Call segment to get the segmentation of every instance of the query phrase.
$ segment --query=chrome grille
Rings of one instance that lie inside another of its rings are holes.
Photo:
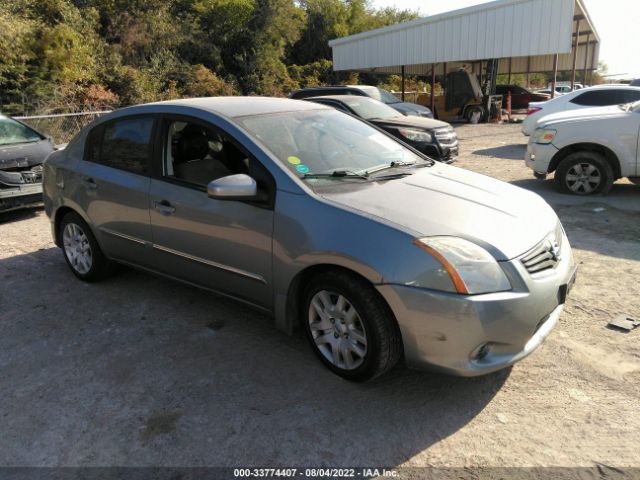
[[[434,132],[435,137],[439,144],[443,146],[452,146],[457,145],[458,142],[457,135],[454,130],[450,126],[445,128],[437,129]]]
[[[560,226],[555,233],[551,234],[521,258],[521,261],[526,270],[532,275],[539,274],[548,270],[555,268],[561,260],[562,238],[562,231]]]

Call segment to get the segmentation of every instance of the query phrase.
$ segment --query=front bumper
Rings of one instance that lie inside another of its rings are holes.
[[[406,364],[412,368],[432,370],[459,376],[477,376],[493,372],[512,365],[532,353],[544,340],[555,326],[562,312],[565,298],[575,279],[576,270],[568,242],[565,237],[565,258],[550,272],[533,279],[518,259],[502,263],[503,267],[513,286],[512,291],[472,296],[464,296],[401,285],[379,285],[377,289],[387,301],[397,318],[402,335]]]
[[[21,171],[0,171],[0,211],[6,211],[38,204],[42,203],[42,166],[37,166],[32,169]]]
[[[527,147],[527,150],[525,158],[525,162],[526,166],[532,169],[536,173],[541,174],[545,174],[549,173],[549,166],[553,158],[559,150],[552,144],[537,144],[530,141]]]
[[[459,147],[458,143],[451,145],[444,146],[436,143],[413,143],[412,146],[429,157],[443,163],[450,164],[456,161],[459,153]]]

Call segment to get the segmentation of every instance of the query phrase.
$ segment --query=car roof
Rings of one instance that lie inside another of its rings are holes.
[[[601,85],[597,85],[589,87],[586,87],[580,90],[594,90],[598,89],[615,88],[615,89],[619,88],[636,89],[640,90],[640,87],[637,87],[631,86],[627,84],[603,84]]]
[[[145,104],[126,108],[118,111],[130,114],[149,112],[158,112],[158,107],[167,106],[178,106],[194,108],[213,112],[230,118],[248,116],[296,111],[324,109],[328,107],[299,100],[269,97],[253,97],[234,96],[230,97],[208,97],[172,100]]]
[[[370,97],[358,95],[322,95],[320,96],[308,97],[304,100],[326,99],[330,100],[339,101],[345,103],[349,100],[360,101],[364,100],[367,101],[379,101]]]
[[[309,87],[298,89],[291,93],[310,91],[317,90],[343,90],[347,89],[370,90],[374,90],[378,87],[367,85],[332,85],[330,86],[323,86]]]

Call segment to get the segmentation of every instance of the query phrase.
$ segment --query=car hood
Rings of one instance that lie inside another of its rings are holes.
[[[527,252],[557,227],[557,215],[542,198],[531,192],[491,178],[465,170],[441,164],[437,165],[417,170],[413,175],[389,181],[361,183],[338,184],[317,192],[320,196],[345,208],[373,216],[386,222],[391,222],[417,237],[441,235],[462,237],[484,247],[499,260],[509,260]]]
[[[401,102],[389,104],[389,106],[402,113],[408,115],[420,116],[431,113],[430,109],[427,108],[421,105],[411,103]]]
[[[418,128],[426,130],[430,130],[440,128],[446,128],[451,126],[448,123],[433,119],[424,117],[410,116],[399,116],[395,117],[379,119],[378,118],[369,120],[376,125],[385,125],[403,127],[409,127]]]
[[[0,170],[21,167],[27,167],[42,164],[45,159],[54,149],[53,144],[47,139],[35,142],[25,143],[10,145],[0,145]]]
[[[616,117],[628,114],[618,106],[612,106],[585,108],[566,111],[550,114],[539,119],[537,123],[538,127],[546,126],[558,123],[572,121],[584,121],[596,119],[602,119],[606,117]]]

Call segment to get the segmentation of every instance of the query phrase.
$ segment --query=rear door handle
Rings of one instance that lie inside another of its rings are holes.
[[[155,201],[154,203],[154,207],[161,215],[165,215],[166,216],[171,214],[175,212],[176,211],[175,207],[171,205],[171,203],[166,200],[163,200],[159,201]]]
[[[82,180],[85,186],[90,189],[96,189],[97,187],[97,185],[94,179],[89,177],[84,177]]]

